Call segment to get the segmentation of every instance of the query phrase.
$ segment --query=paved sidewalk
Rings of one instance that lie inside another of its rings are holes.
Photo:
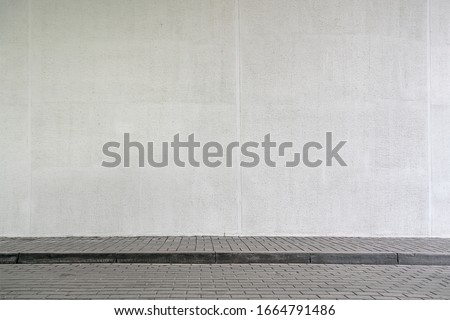
[[[391,299],[450,299],[450,266],[327,265],[295,264],[168,264],[34,264],[32,265],[0,265],[0,299]]]
[[[187,237],[76,237],[50,238],[0,238],[0,263],[80,263],[84,262],[97,263],[252,263],[345,263],[370,264],[417,264],[450,265],[450,239],[434,238],[355,238],[333,237],[232,237],[191,236]]]

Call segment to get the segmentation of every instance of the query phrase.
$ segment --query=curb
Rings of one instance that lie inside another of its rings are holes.
[[[398,259],[396,253],[311,253],[311,263],[316,264],[354,264],[387,265],[393,265],[398,264]]]
[[[153,253],[121,253],[116,255],[116,263],[155,263],[166,264],[170,263],[177,264],[211,264],[215,263],[215,252],[157,252]]]
[[[18,256],[17,263],[22,264],[59,264],[82,263],[114,263],[115,259],[114,254],[104,253],[19,253]]]
[[[256,263],[310,263],[310,253],[296,252],[216,252],[216,263],[221,264],[233,264]]]
[[[53,264],[98,263],[142,263],[165,264],[241,264],[266,263],[283,264],[287,263],[310,264],[352,264],[385,265],[450,265],[450,253],[420,253],[366,252],[357,253],[341,252],[322,252],[318,253],[312,252],[150,252],[148,253],[0,253],[0,264]]]
[[[398,256],[399,264],[406,265],[450,265],[450,254],[430,253],[399,253]]]
[[[10,253],[0,253],[0,264],[13,264],[17,263],[18,259],[18,254]]]

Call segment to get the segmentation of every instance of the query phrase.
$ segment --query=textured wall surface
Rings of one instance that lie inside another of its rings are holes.
[[[262,135],[265,131],[272,132],[282,140],[323,138],[323,132],[332,131],[338,138],[349,140],[344,152],[349,167],[289,168],[267,168],[263,166],[243,172],[243,226],[246,233],[327,235],[331,234],[352,235],[426,235],[428,226],[427,135],[427,9],[425,1],[281,1],[241,1],[242,109],[243,140]]]
[[[444,0],[432,0],[431,15],[431,39],[430,50],[431,76],[430,81],[431,93],[430,98],[431,108],[430,131],[431,149],[431,184],[432,188],[431,197],[431,218],[432,228],[431,233],[434,235],[450,237],[450,1]]]
[[[127,235],[201,235],[450,236],[450,2],[446,0],[193,0],[115,1],[105,0],[0,0],[0,236]],[[102,145],[108,141],[121,141],[124,131],[139,141],[170,141],[177,132],[184,138],[193,132],[200,142],[261,141],[268,132],[278,141],[292,141],[298,146],[313,139],[324,143],[326,131],[332,131],[337,140],[348,140],[341,153],[349,166],[272,168],[261,165],[255,168],[224,167],[103,168]]]

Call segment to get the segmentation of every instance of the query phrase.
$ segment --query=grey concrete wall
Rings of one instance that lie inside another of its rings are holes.
[[[450,6],[447,0],[240,0],[144,1],[0,0],[0,236],[127,235],[178,235],[182,234],[237,235],[450,236],[450,94]],[[349,167],[245,168],[176,168],[101,168],[103,142],[120,141],[124,132],[130,132],[133,139],[144,142],[170,140],[178,131],[184,137],[193,132],[201,142],[216,140],[221,142],[261,140],[267,132],[279,141],[304,142],[323,139],[326,131],[332,131],[338,139],[349,140],[342,153]]]
[[[450,1],[442,0],[433,0],[431,10],[431,30],[430,57],[431,70],[430,85],[430,96],[431,112],[430,116],[431,166],[431,184],[432,188],[431,197],[431,214],[432,234],[440,236],[450,237],[450,120]]]

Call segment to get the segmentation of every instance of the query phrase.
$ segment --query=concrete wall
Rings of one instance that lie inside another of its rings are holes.
[[[450,237],[450,1],[444,0],[433,0],[431,8],[431,30],[430,55],[431,72],[430,83],[430,99],[431,111],[430,115],[431,167],[431,205],[432,203],[431,214],[432,234],[440,236]]]
[[[177,235],[182,234],[237,235],[450,236],[450,2],[446,0],[158,0],[111,1],[107,0],[0,0],[0,236],[129,235]],[[130,132],[133,138],[142,142],[170,140],[178,131],[183,137],[194,132],[199,141],[261,140],[267,132],[279,141],[304,142],[323,139],[326,131],[332,131],[339,140],[348,140],[342,154],[349,167],[245,168],[176,168],[101,168],[103,142],[120,140],[124,132]]]

